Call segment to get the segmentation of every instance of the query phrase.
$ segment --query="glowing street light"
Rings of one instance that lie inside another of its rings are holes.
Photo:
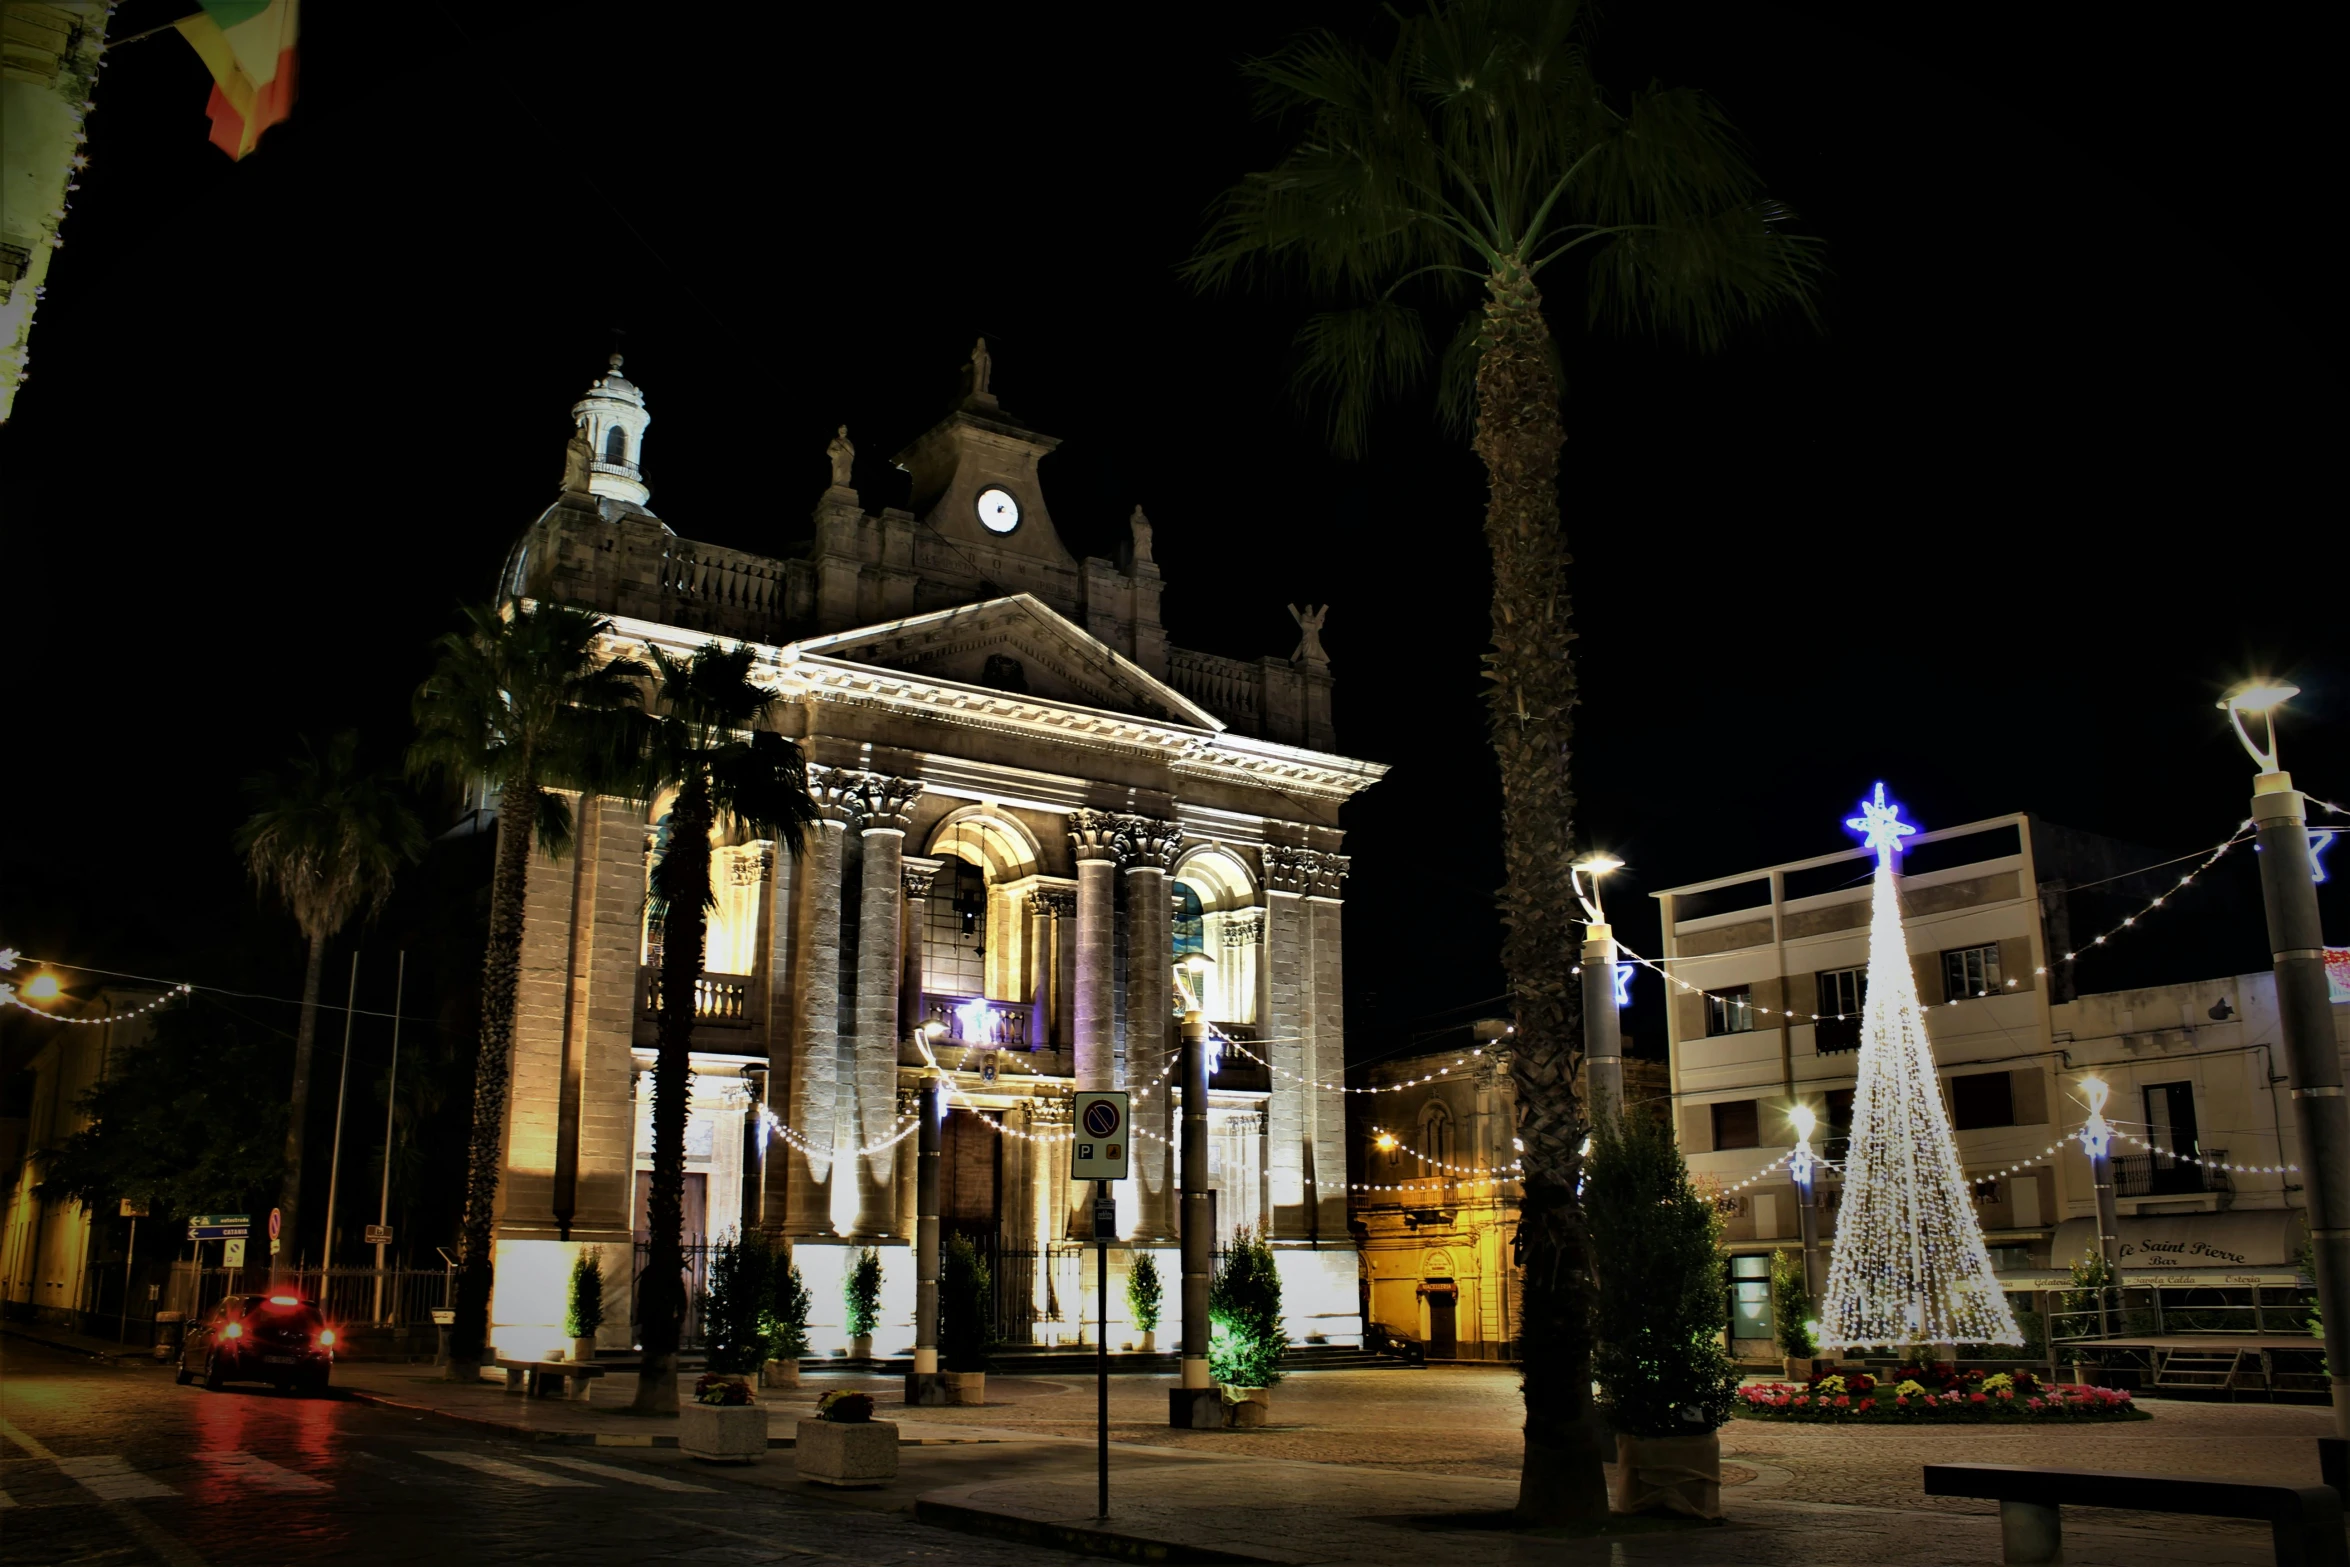
[[[1817,1162],[1810,1140],[1819,1122],[1811,1106],[1799,1101],[1790,1106],[1786,1115],[1798,1138],[1788,1166],[1796,1188],[1806,1295],[1815,1316],[1824,1282],[1818,1242],[1818,1217],[1815,1181]]]
[[[1618,973],[1617,950],[1601,904],[1600,881],[1604,875],[1623,868],[1624,862],[1606,853],[1594,853],[1570,866],[1571,882],[1588,918],[1581,959],[1583,1024],[1590,1120],[1595,1124],[1620,1114],[1623,1100],[1619,1009],[1625,1002],[1623,983]],[[1589,892],[1585,890],[1584,878],[1589,877]]]
[[[43,1002],[54,1001],[62,995],[62,987],[57,974],[49,970],[42,970],[27,981],[21,993],[26,999]]]
[[[2286,683],[2256,679],[2235,687],[2215,705],[2228,713],[2239,741],[2260,766],[2264,775],[2280,773],[2274,711],[2299,694],[2299,688]],[[2255,745],[2244,722],[2247,713],[2263,719],[2266,748]]]

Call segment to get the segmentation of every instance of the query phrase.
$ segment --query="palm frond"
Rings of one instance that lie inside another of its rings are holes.
[[[1430,349],[1419,311],[1388,301],[1310,316],[1294,339],[1301,354],[1295,385],[1302,400],[1327,404],[1331,446],[1340,456],[1357,457],[1366,449],[1372,408],[1382,399],[1416,384],[1425,374]]]
[[[360,766],[356,732],[335,734],[322,751],[306,742],[279,772],[249,777],[244,787],[256,810],[233,836],[257,889],[276,895],[287,907],[308,939],[324,941],[360,913],[372,917],[389,898],[399,868],[423,856],[426,835],[389,780]]]

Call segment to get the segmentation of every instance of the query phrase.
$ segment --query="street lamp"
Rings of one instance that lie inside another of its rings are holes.
[[[2119,1286],[2118,1208],[2110,1154],[2112,1130],[2102,1113],[2112,1090],[2102,1078],[2092,1073],[2080,1079],[2078,1084],[2089,1111],[2077,1138],[2090,1161],[2098,1237],[2098,1252],[2111,1289]],[[2105,1289],[2098,1294],[2098,1314],[2101,1333],[2108,1330],[2108,1302],[2113,1298]]]
[[[1818,1162],[1810,1141],[1818,1123],[1816,1113],[1808,1104],[1797,1102],[1790,1107],[1786,1115],[1796,1134],[1796,1146],[1788,1165],[1797,1191],[1806,1296],[1815,1317],[1824,1286],[1823,1269],[1819,1254],[1815,1176]]]
[[[37,973],[27,981],[21,993],[26,999],[43,1002],[55,1001],[62,993],[62,986],[56,973],[46,969]]]
[[[1616,978],[1616,948],[1601,900],[1600,880],[1605,874],[1623,868],[1623,861],[1604,853],[1594,853],[1570,867],[1574,889],[1589,918],[1582,950],[1582,1009],[1590,1122],[1595,1125],[1621,1114],[1623,1101],[1620,1024]]]
[[[2299,692],[2292,685],[2264,679],[2244,683],[2219,701],[2247,752],[2259,764],[2251,804],[2276,987],[2279,1025],[2304,1167],[2306,1211],[2320,1307],[2323,1315],[2337,1437],[2350,1437],[2350,1253],[2350,1113],[2331,1013],[2305,799],[2279,764],[2275,712]],[[2262,717],[2267,745],[2255,746],[2245,723],[2246,714]]]

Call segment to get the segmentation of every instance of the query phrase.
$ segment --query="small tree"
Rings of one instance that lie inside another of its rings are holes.
[[[594,1338],[604,1321],[604,1287],[600,1247],[588,1247],[576,1257],[570,1278],[566,1323],[567,1335],[573,1339]]]
[[[844,1282],[844,1301],[847,1331],[852,1338],[867,1337],[875,1331],[879,1318],[883,1271],[878,1251],[872,1248],[863,1248]]]
[[[1210,1285],[1210,1372],[1220,1385],[1265,1388],[1280,1382],[1279,1363],[1288,1343],[1281,1321],[1281,1284],[1272,1249],[1255,1231],[1245,1227],[1235,1232],[1225,1259]]]
[[[770,1271],[770,1288],[767,1307],[761,1318],[761,1328],[767,1339],[769,1358],[778,1361],[797,1361],[808,1352],[807,1320],[810,1307],[809,1297],[797,1265],[778,1255]]]
[[[1637,1437],[1694,1436],[1715,1430],[1728,1418],[1737,1375],[1720,1341],[1722,1265],[1718,1244],[1721,1221],[1715,1206],[1691,1186],[1679,1148],[1669,1130],[1649,1116],[1635,1116],[1596,1127],[1585,1192],[1596,1278],[1594,1374],[1601,1388],[1601,1407],[1615,1431]]]
[[[1126,1296],[1135,1330],[1142,1334],[1155,1333],[1160,1320],[1162,1305],[1162,1286],[1152,1253],[1141,1251],[1136,1254],[1126,1287]]]
[[[1771,1282],[1777,1337],[1783,1354],[1792,1358],[1810,1358],[1816,1353],[1816,1345],[1810,1326],[1812,1310],[1803,1255],[1799,1252],[1780,1250],[1771,1255]]]
[[[767,1358],[767,1339],[760,1323],[770,1297],[772,1257],[766,1237],[753,1231],[750,1235],[731,1235],[720,1245],[711,1262],[708,1289],[703,1302],[703,1326],[708,1370],[717,1374],[742,1375],[756,1372]]]
[[[943,1252],[940,1297],[940,1343],[945,1369],[954,1372],[986,1372],[994,1340],[993,1285],[988,1264],[966,1236],[955,1234],[949,1237]]]

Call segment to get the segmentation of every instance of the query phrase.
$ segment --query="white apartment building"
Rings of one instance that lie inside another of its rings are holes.
[[[2044,1288],[2096,1241],[2089,1164],[2072,1137],[2087,1113],[2077,1084],[2092,1073],[2110,1085],[2124,1280],[2159,1274],[2174,1284],[2291,1284],[2304,1231],[2299,1175],[2266,1171],[2300,1162],[2278,1033],[2273,976],[2266,972],[2075,997],[2063,955],[2098,932],[2068,930],[2067,888],[2082,879],[2083,845],[2112,846],[2017,813],[1907,839],[1901,893],[1910,956],[1962,1157],[1998,1274],[2016,1292]],[[1871,853],[1855,848],[1661,891],[1674,1121],[1692,1173],[1721,1185],[1732,1261],[1732,1338],[1742,1354],[1771,1355],[1766,1254],[1797,1241],[1795,1190],[1781,1162],[1795,1140],[1786,1113],[1799,1100],[1817,1112],[1832,1160],[1849,1122],[1866,977]],[[1831,1237],[1838,1190],[1832,1170],[1821,1186],[1822,1245]],[[2194,920],[2195,903],[2185,899],[2149,917]],[[2350,1033],[2350,1005],[2336,1005],[2336,1037]]]

